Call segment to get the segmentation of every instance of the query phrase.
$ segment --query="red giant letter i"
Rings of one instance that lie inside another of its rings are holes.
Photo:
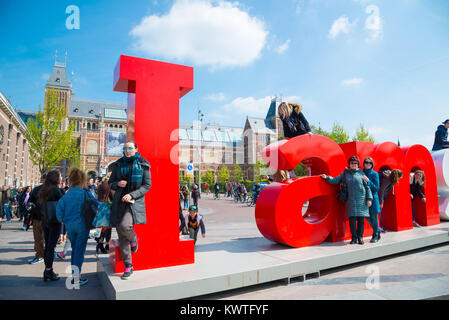
[[[179,240],[179,200],[178,196],[179,182],[179,164],[170,160],[170,152],[179,143],[179,138],[173,140],[171,133],[179,128],[179,99],[193,89],[193,68],[184,66],[121,55],[114,72],[114,91],[128,92],[128,111],[127,140],[137,141],[139,153],[151,163],[151,173],[152,185],[145,197],[147,224],[134,226],[139,242],[139,249],[133,256],[133,264],[134,270],[141,270],[194,263],[194,242],[190,240]],[[110,263],[115,273],[123,271],[124,267],[119,248],[117,245],[110,256]]]

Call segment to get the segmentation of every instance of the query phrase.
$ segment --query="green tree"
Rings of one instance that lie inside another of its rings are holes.
[[[313,125],[309,126],[311,127],[311,132],[314,134],[323,136],[330,137],[330,133],[326,131],[320,127],[318,127],[318,128]]]
[[[331,132],[329,138],[333,140],[337,143],[339,144],[346,143],[350,141],[350,137],[349,135],[344,128],[344,127],[337,122],[334,123],[334,124]]]
[[[367,129],[365,129],[364,125],[361,123],[358,129],[357,128],[355,134],[352,139],[354,141],[358,141],[373,142],[374,144],[375,140],[369,133]]]
[[[67,118],[67,113],[64,107],[63,101],[60,99],[57,91],[50,89],[47,96],[47,102],[43,109],[39,108],[35,119],[30,118],[27,122],[27,131],[26,135],[30,145],[30,158],[34,164],[38,166],[41,174],[49,170],[65,159],[76,158],[79,153],[79,149],[76,137],[73,137],[73,132],[75,128],[74,123],[68,123]]]
[[[215,177],[213,172],[212,172],[209,168],[203,176],[202,174],[202,181],[207,183],[210,187],[211,186],[214,184]]]
[[[307,170],[306,166],[302,163],[299,163],[299,164],[294,170],[296,176],[298,177],[302,177],[307,176]]]
[[[184,185],[188,184],[189,180],[188,178],[184,176],[182,172],[179,172],[179,183],[180,185]]]
[[[239,164],[234,164],[233,168],[232,177],[234,182],[238,182],[242,179],[243,173],[242,174],[242,169]]]
[[[264,168],[268,168],[268,165],[263,163],[259,160],[257,160],[255,164],[252,166],[253,172],[254,181],[259,181],[259,183],[264,173],[262,169]]]
[[[227,167],[226,166],[222,166],[218,172],[218,183],[222,184],[226,184],[228,181],[229,183],[230,173]]]

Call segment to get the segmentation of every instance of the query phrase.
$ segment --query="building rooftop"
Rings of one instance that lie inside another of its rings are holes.
[[[53,87],[65,89],[71,89],[71,84],[68,79],[66,72],[66,68],[65,64],[55,62],[55,64],[51,74],[47,82],[46,87]]]
[[[258,118],[248,117],[245,126],[245,130],[248,129],[252,129],[255,133],[262,134],[271,134],[273,135],[277,133],[271,128],[267,126],[267,123],[266,119]]]
[[[201,140],[204,142],[231,143],[240,143],[242,140],[243,128],[215,125],[217,124],[208,124],[206,125],[202,125],[201,130]],[[200,141],[200,130],[191,123],[180,123],[179,137],[181,141]]]
[[[127,105],[123,103],[106,102],[72,98],[70,102],[69,111],[69,117],[86,118],[98,119],[101,113],[102,117],[107,120],[118,120],[127,121],[127,115],[126,113],[127,109]]]

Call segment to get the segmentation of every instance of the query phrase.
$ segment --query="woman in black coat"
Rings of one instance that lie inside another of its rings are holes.
[[[282,102],[278,108],[278,114],[281,120],[282,120],[284,135],[285,138],[291,138],[302,135],[307,134],[310,136],[312,135],[311,129],[307,120],[302,112],[302,106],[296,103]],[[292,179],[296,177],[294,170],[290,170],[289,174]],[[286,174],[279,171],[275,173],[275,176],[284,175]]]
[[[151,185],[150,163],[139,155],[135,141],[128,141],[123,148],[124,156],[116,162],[109,181],[111,188],[115,192],[111,208],[111,225],[115,226],[118,234],[121,253],[125,266],[125,271],[121,279],[126,279],[131,276],[133,271],[131,254],[137,252],[137,239],[133,224],[146,224],[145,195],[149,190]]]
[[[278,114],[283,123],[284,135],[285,138],[291,138],[302,135],[307,134],[312,135],[310,127],[308,122],[302,112],[302,107],[300,104],[283,102],[279,105]]]
[[[53,207],[56,208],[55,204],[63,195],[62,191],[60,190],[59,185],[62,179],[60,172],[57,170],[52,170],[47,175],[44,183],[39,191],[38,199],[41,210],[41,222],[44,233],[45,244],[44,249],[44,256],[45,268],[43,276],[45,282],[49,280],[53,281],[60,280],[59,275],[53,272],[53,265],[55,249],[61,230],[61,223],[56,221],[51,221],[48,219],[47,214]]]

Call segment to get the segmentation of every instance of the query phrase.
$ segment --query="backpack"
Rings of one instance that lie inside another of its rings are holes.
[[[82,211],[85,222],[88,229],[92,229],[96,227],[93,226],[93,222],[98,212],[98,207],[97,202],[93,199],[87,196],[88,191],[84,191],[84,202],[82,206]]]

